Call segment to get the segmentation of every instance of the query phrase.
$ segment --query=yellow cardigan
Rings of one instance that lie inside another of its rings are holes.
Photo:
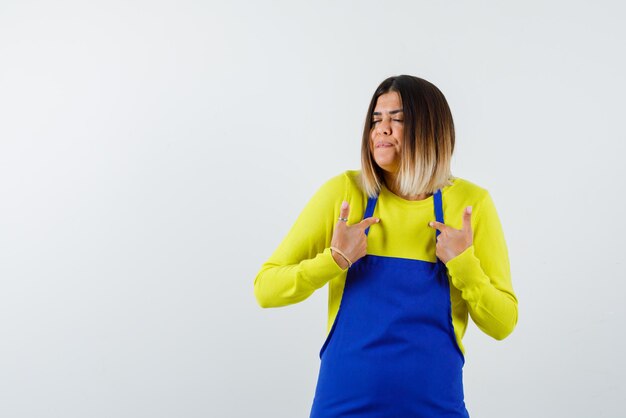
[[[471,222],[473,234],[473,245],[446,263],[450,284],[452,320],[457,342],[461,350],[465,352],[462,342],[468,323],[468,313],[482,331],[498,340],[505,338],[513,331],[518,318],[517,300],[512,287],[508,254],[502,227],[492,199],[486,190],[466,180],[456,177],[452,184],[442,189],[444,223],[456,229],[462,229],[462,215],[466,206],[472,206]],[[343,199],[349,202],[348,225],[360,222],[365,211],[367,196],[358,183],[359,170],[348,170],[326,181],[310,200],[276,250],[262,266],[254,281],[254,292],[260,307],[278,307],[300,302],[328,283],[329,295],[327,333],[331,328],[339,308],[347,272],[336,263],[330,252],[330,243]],[[427,224],[435,219],[433,197],[415,201],[406,200],[392,193],[383,185],[373,216],[380,218],[380,222],[371,226],[368,235],[368,254],[405,258],[435,262],[436,230]]]

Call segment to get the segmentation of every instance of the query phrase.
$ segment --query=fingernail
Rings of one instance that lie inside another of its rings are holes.
[[[432,227],[433,226],[433,222],[429,222],[429,224],[428,225]]]
[[[348,202],[347,201],[343,201],[341,207],[341,209],[346,209],[348,205]]]
[[[467,211],[470,215],[472,212],[472,208],[470,205],[467,209]]]

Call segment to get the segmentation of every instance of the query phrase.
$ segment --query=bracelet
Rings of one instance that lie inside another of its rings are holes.
[[[330,249],[340,254],[348,263],[348,267],[349,269],[352,265],[352,263],[344,253],[335,247],[331,246]]]

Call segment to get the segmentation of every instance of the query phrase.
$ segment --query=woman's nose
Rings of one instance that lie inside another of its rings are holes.
[[[389,121],[381,120],[378,124],[378,126],[377,126],[379,134],[384,135],[389,135],[391,132],[391,125]]]

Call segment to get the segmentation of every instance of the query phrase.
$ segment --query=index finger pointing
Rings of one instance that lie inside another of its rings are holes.
[[[444,224],[437,221],[432,221],[428,223],[430,224],[428,225],[442,232],[449,228],[448,226]]]
[[[363,229],[367,229],[370,226],[374,224],[379,222],[380,220],[379,218],[371,217],[364,219],[356,225],[363,228]]]

